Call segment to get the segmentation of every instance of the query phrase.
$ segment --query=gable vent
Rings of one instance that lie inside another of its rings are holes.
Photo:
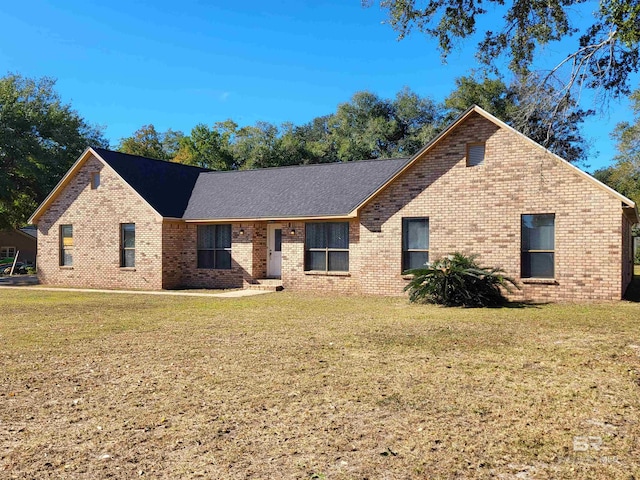
[[[467,166],[475,166],[480,165],[484,162],[485,152],[485,143],[479,144],[472,144],[468,145],[467,150]]]

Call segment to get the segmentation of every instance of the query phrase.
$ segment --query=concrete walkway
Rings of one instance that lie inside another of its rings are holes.
[[[274,292],[259,290],[245,290],[247,289],[226,291],[219,293],[190,292],[188,291],[172,291],[164,290],[160,291],[128,290],[89,289],[77,288],[55,287],[44,287],[26,283],[18,283],[0,282],[0,290],[5,289],[16,289],[59,292],[107,293],[114,294],[162,295],[169,296],[215,297],[218,298],[234,298],[258,295]]]

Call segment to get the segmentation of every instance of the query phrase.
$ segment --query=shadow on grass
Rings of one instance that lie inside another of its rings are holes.
[[[640,302],[640,275],[635,274],[633,278],[626,291],[622,299],[629,301],[634,302]]]
[[[491,308],[503,308],[514,309],[535,308],[540,308],[545,305],[549,305],[549,302],[535,302],[522,301],[518,302],[508,302],[503,305]]]

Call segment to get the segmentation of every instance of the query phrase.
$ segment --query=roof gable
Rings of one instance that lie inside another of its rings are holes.
[[[566,168],[572,169],[576,174],[593,183],[599,188],[620,200],[626,209],[631,209],[634,213],[635,223],[640,221],[635,202],[621,194],[557,155],[547,149],[533,140],[497,118],[477,105],[473,105],[464,112],[455,120],[418,152],[382,186],[361,204],[357,207],[360,209],[370,201],[430,151],[457,128],[474,113],[478,114],[499,127],[510,131],[535,147],[542,150],[559,162]]]
[[[116,152],[100,148],[87,148],[29,219],[28,223],[36,223],[41,216],[84,165],[91,156],[113,169],[120,178],[133,189],[135,193],[154,209],[157,214],[166,218],[181,218],[187,205],[198,175],[209,170],[197,167]]]

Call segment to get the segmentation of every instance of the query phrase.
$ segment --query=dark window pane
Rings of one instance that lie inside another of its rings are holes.
[[[349,271],[349,252],[344,252],[328,251],[328,271]]]
[[[61,227],[62,237],[72,237],[73,235],[73,230],[72,225],[62,225]]]
[[[341,222],[339,223],[330,223],[326,224],[328,231],[327,233],[328,237],[328,248],[333,249],[349,249],[349,224],[346,222]]]
[[[405,222],[405,227],[404,231],[405,235],[405,249],[410,250],[416,249],[417,250],[429,250],[429,226],[428,219],[407,219]]]
[[[210,268],[208,269],[214,268],[214,250],[200,250],[197,254],[197,267],[200,268]]]
[[[215,238],[215,225],[198,225],[197,228],[197,249],[203,249],[214,248]]]
[[[281,251],[282,237],[282,230],[280,229],[275,229],[274,232],[275,241],[273,242],[275,243],[274,247],[274,251],[280,252]]]
[[[122,266],[125,267],[134,267],[135,265],[135,250],[123,250]]]
[[[554,250],[554,214],[546,214],[544,215],[522,215],[522,250]]]
[[[406,270],[418,268],[423,268],[428,261],[428,252],[405,252],[403,269]]]
[[[216,231],[215,248],[221,249],[222,248],[231,248],[231,225],[215,225]]]
[[[321,252],[309,251],[307,253],[307,257],[306,270],[318,270],[322,271],[326,270],[326,252],[322,251]]]
[[[554,253],[523,253],[522,258],[522,278],[554,278]]]
[[[72,266],[73,264],[73,257],[71,252],[67,250],[63,251],[63,260],[62,265],[67,266]]]
[[[220,269],[231,269],[231,252],[227,250],[215,250],[215,268]]]
[[[326,224],[322,223],[307,223],[306,226],[306,248],[326,248],[326,241],[325,228]]]
[[[122,224],[122,240],[124,248],[135,248],[135,224]]]
[[[474,166],[479,165],[483,163],[485,155],[485,144],[479,145],[469,145],[468,150],[468,166]]]

